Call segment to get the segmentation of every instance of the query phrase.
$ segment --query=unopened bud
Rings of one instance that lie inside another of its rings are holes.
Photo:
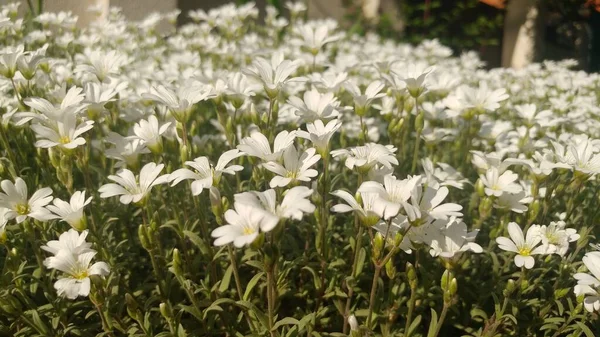
[[[540,210],[540,202],[539,200],[535,200],[530,204],[529,208],[528,221],[531,223],[533,223],[539,214]]]
[[[183,163],[188,160],[188,146],[184,144],[181,144],[180,149],[180,158],[182,163]]]
[[[176,276],[180,276],[184,273],[182,273],[181,265],[182,267],[182,262],[179,250],[176,247],[173,251],[173,262],[172,260],[173,271]]]
[[[418,279],[415,267],[410,262],[406,262],[406,272],[409,283],[411,289],[416,289],[418,285]]]
[[[422,131],[424,127],[424,113],[421,111],[416,117],[414,126],[417,131]]]
[[[142,246],[144,249],[149,250],[151,249],[150,242],[147,236],[146,229],[147,228],[143,225],[139,225],[138,230],[138,236]]]
[[[381,233],[377,232],[373,240],[372,253],[373,259],[377,261],[380,257],[383,250],[383,248],[385,244],[383,235]]]
[[[514,292],[516,288],[516,284],[514,280],[510,279],[509,279],[503,292],[504,297],[508,297]]]
[[[395,259],[391,258],[386,262],[385,268],[387,276],[391,279],[394,279],[396,275],[396,268],[393,260]]]
[[[521,285],[520,283],[521,290],[522,292],[526,290],[527,289],[529,285],[529,281],[525,279],[524,279],[522,280],[521,281]]]
[[[395,247],[399,247],[403,241],[404,235],[399,231],[395,234],[394,241],[394,245]]]
[[[475,190],[479,196],[483,198],[485,195],[485,186],[481,179],[478,179],[475,185]]]
[[[479,216],[482,217],[487,217],[490,213],[492,209],[493,203],[493,202],[492,198],[486,196],[481,199],[479,206]]]
[[[125,296],[127,312],[128,312],[129,316],[135,319],[138,319],[138,305],[134,298],[128,293],[126,293]]]
[[[166,320],[170,321],[172,316],[168,306],[163,302],[161,302],[159,306],[159,310],[161,314]]]
[[[350,315],[348,318],[348,323],[350,326],[351,331],[359,331],[359,324],[356,317],[354,315]]]

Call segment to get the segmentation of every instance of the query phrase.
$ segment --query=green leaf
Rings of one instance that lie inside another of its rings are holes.
[[[433,337],[435,333],[437,326],[438,316],[436,311],[432,308],[431,309],[431,321],[430,323],[428,332],[427,337]]]
[[[359,256],[358,257],[356,273],[355,275],[360,275],[363,269],[366,257],[366,249],[363,247],[362,247],[359,252]]]
[[[25,312],[28,313],[32,316],[34,327],[37,331],[43,335],[48,335],[48,330],[49,330],[45,323],[42,321],[37,311],[35,310],[30,310]]]
[[[268,319],[267,315],[265,314],[253,304],[251,302],[245,301],[237,301],[236,304],[237,305],[243,309],[255,315],[256,317],[264,327],[264,328],[268,329],[269,326]]]
[[[300,321],[292,317],[285,317],[274,324],[273,329],[270,331],[277,331],[278,328],[284,325],[296,325],[300,324]]]
[[[589,327],[583,323],[579,321],[576,321],[576,323],[579,327],[584,333],[586,336],[587,337],[595,337],[595,334],[591,331]]]
[[[229,288],[229,286],[233,272],[233,265],[230,264],[228,268],[227,268],[223,277],[220,284],[219,289],[218,287],[219,292],[223,293],[224,292]]]
[[[421,315],[416,316],[413,321],[410,325],[407,331],[406,333],[405,331],[405,335],[412,335],[413,333],[419,325],[421,321],[422,317]]]
[[[321,287],[321,282],[320,278],[318,274],[312,267],[308,266],[304,266],[303,268],[302,266],[302,270],[306,270],[312,274],[314,283],[315,289],[320,289]]]
[[[257,284],[263,276],[265,274],[264,272],[260,272],[253,276],[253,277],[248,283],[246,287],[245,294],[244,292],[243,299],[244,301],[248,300],[249,297],[253,289]]]
[[[210,249],[202,239],[196,234],[190,231],[186,230],[182,231],[186,237],[196,246],[197,246],[204,255],[211,255],[210,253]]]

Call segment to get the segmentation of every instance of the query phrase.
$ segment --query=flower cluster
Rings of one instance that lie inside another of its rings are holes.
[[[0,243],[7,248],[0,251],[0,330],[15,335],[199,336],[218,335],[289,336],[330,335],[527,336],[598,335],[596,320],[600,311],[600,256],[590,246],[599,233],[600,116],[599,75],[572,70],[572,61],[535,63],[521,70],[486,69],[474,52],[456,56],[436,40],[410,45],[344,32],[334,20],[305,20],[305,4],[287,3],[288,17],[268,5],[263,18],[253,3],[201,11],[154,14],[139,22],[128,22],[115,7],[104,21],[79,30],[71,13],[46,13],[26,19],[18,18],[17,5],[2,6],[0,15]],[[165,33],[160,22],[175,22],[178,15],[187,15],[192,21]]]

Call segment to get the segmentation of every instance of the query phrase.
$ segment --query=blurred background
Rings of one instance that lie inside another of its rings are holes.
[[[343,28],[359,34],[375,32],[387,38],[409,43],[418,43],[423,40],[436,38],[442,43],[452,48],[457,55],[466,51],[477,51],[489,67],[506,67],[521,68],[532,62],[570,58],[578,61],[579,69],[597,72],[600,68],[600,0],[304,0],[308,8],[308,19],[332,18],[338,20]],[[109,6],[121,7],[125,16],[132,20],[140,20],[152,12],[166,12],[178,9],[182,11],[177,24],[186,23],[186,11],[197,9],[207,10],[232,2],[239,4],[250,2],[246,0],[229,1],[225,0],[16,0],[21,3],[21,10],[26,12],[31,7],[43,6],[43,11],[70,11],[79,16],[79,25],[83,26],[98,18],[96,13],[89,11],[89,7],[102,8],[107,11]],[[257,7],[263,12],[267,4],[276,7],[282,15],[286,15],[285,4],[287,0],[256,0]],[[1,5],[15,0],[0,0]]]

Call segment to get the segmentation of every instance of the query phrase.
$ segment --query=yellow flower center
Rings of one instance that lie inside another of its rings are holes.
[[[243,232],[244,235],[250,235],[256,233],[256,230],[254,228],[248,227],[244,227]]]
[[[28,204],[18,204],[17,206],[16,204],[15,211],[20,215],[26,215],[30,213],[30,208]]]
[[[75,272],[77,273],[72,274],[72,277],[79,280],[84,280],[82,279],[88,278],[89,275],[88,270],[82,270],[80,271]]]
[[[526,256],[530,256],[531,254],[531,248],[527,247],[522,247],[518,249],[519,255]]]
[[[66,136],[62,136],[59,140],[59,143],[62,144],[67,144],[71,142],[71,141],[70,137]]]

